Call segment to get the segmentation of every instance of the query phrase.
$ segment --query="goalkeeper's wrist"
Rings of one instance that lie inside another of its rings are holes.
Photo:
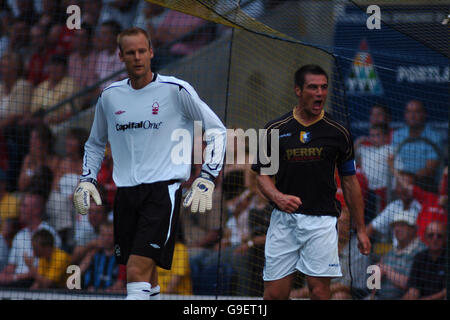
[[[91,178],[80,178],[80,183],[83,182],[88,182],[94,184],[94,185],[97,189],[98,186],[98,184],[96,180],[97,179]]]
[[[214,182],[215,178],[213,175],[207,172],[202,170],[200,173],[199,177],[206,179],[212,182]]]

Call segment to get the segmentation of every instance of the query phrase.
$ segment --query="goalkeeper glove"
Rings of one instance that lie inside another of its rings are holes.
[[[78,213],[83,215],[87,214],[90,206],[90,197],[91,195],[97,205],[101,205],[102,203],[100,195],[96,187],[97,183],[95,179],[90,178],[88,179],[81,179],[79,184],[75,190],[73,199],[75,208]]]
[[[199,177],[195,179],[183,203],[183,207],[187,207],[191,206],[191,212],[196,213],[197,211],[204,214],[206,210],[212,210],[212,197],[215,186],[213,181],[213,177],[209,174],[202,171]]]

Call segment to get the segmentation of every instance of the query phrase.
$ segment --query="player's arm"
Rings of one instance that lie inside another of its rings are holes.
[[[179,99],[184,116],[195,121],[200,121],[204,130],[204,137],[206,144],[204,153],[205,157],[200,174],[194,181],[183,203],[185,207],[191,207],[191,212],[204,212],[212,209],[212,197],[215,186],[214,181],[222,169],[225,151],[226,141],[226,128],[218,117],[209,107],[206,103],[201,100],[195,90],[188,83],[184,83],[179,92]]]
[[[258,174],[257,178],[257,182],[258,186],[263,194],[277,206],[280,210],[289,213],[294,213],[297,209],[302,203],[300,198],[296,196],[284,194],[277,189],[271,177],[272,176]]]
[[[343,191],[345,201],[348,207],[350,213],[355,225],[359,242],[359,248],[361,253],[367,255],[370,253],[371,246],[370,241],[367,235],[364,219],[364,203],[360,187],[358,180],[355,175],[341,175],[341,187]]]
[[[420,300],[441,300],[446,298],[446,288],[444,288],[444,289],[434,294],[432,294],[428,296],[421,297]]]
[[[409,288],[405,295],[402,298],[402,300],[415,300],[419,299],[420,295],[420,293],[419,289],[415,288]]]
[[[80,183],[75,190],[73,199],[76,211],[81,214],[87,214],[90,206],[90,197],[91,195],[97,204],[97,205],[101,205],[101,199],[97,189],[97,175],[104,157],[104,152],[108,137],[107,134],[108,131],[106,117],[103,110],[102,97],[100,96],[97,102],[94,119],[89,138],[85,143],[83,161],[83,172],[80,178]]]

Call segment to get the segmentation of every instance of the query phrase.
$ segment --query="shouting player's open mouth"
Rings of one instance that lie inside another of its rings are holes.
[[[322,104],[323,100],[315,100],[313,103],[313,109],[316,110],[321,110],[322,108]]]

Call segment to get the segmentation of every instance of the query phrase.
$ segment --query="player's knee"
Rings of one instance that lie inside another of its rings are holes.
[[[330,292],[329,287],[328,287],[324,285],[318,285],[311,288],[310,289],[310,298],[313,300],[326,300],[330,299]]]
[[[269,287],[271,288],[266,288],[264,291],[263,299],[266,300],[287,300],[289,297],[289,292],[286,292],[286,290],[282,288],[276,287]]]

